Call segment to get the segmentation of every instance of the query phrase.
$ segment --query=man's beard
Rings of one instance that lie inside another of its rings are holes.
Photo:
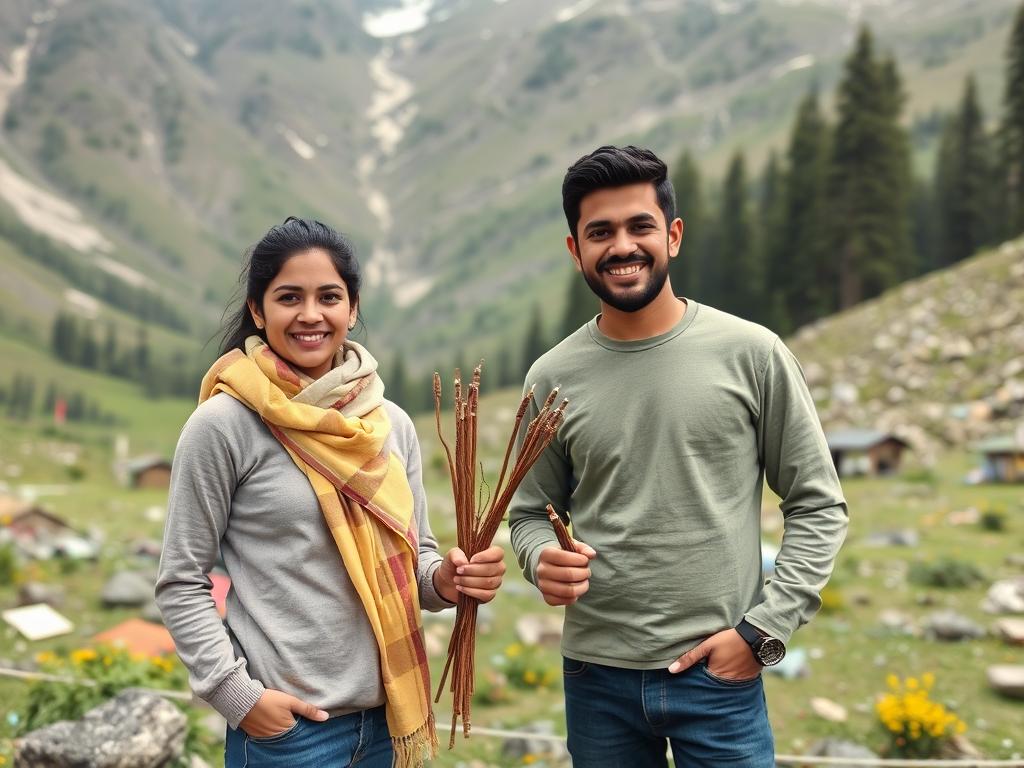
[[[603,260],[596,265],[597,276],[592,276],[585,271],[583,273],[585,279],[592,292],[598,296],[603,303],[619,311],[632,313],[644,308],[656,298],[663,288],[668,276],[668,267],[667,262],[659,269],[654,259],[642,249],[627,257]],[[608,269],[642,261],[650,272],[646,285],[620,292],[616,292],[601,281],[600,274]]]

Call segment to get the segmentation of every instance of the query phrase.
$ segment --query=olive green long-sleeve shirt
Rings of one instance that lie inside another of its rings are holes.
[[[563,654],[579,660],[637,669],[664,667],[713,633],[735,626],[742,618],[783,641],[814,614],[848,525],[846,505],[816,413],[797,361],[777,336],[764,328],[690,300],[683,319],[666,334],[635,342],[606,338],[594,319],[536,361],[526,383],[537,385],[530,419],[554,385],[570,400],[564,425],[518,490],[510,509],[512,545],[528,579],[535,582],[540,550],[557,544],[544,509],[548,502],[571,516],[574,537],[595,548],[589,591],[565,611]],[[761,572],[760,511],[764,479],[782,499],[784,536],[772,579],[765,585]]]

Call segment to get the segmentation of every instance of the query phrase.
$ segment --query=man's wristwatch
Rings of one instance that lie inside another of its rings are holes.
[[[786,653],[786,648],[782,641],[764,634],[750,623],[743,619],[735,628],[738,633],[750,646],[756,660],[763,666],[772,666],[781,662]]]

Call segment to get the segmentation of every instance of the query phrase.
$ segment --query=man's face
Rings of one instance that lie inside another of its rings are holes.
[[[567,247],[588,285],[604,304],[623,312],[635,312],[645,307],[662,291],[667,279],[669,259],[677,255],[683,227],[679,218],[668,225],[657,201],[653,183],[639,183],[627,186],[603,189],[588,194],[581,202],[577,231],[578,239],[567,237]]]

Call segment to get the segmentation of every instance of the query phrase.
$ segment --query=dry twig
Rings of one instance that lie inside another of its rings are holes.
[[[441,377],[435,372],[433,385],[436,423],[439,437],[446,454],[454,497],[458,545],[469,558],[490,546],[517,488],[529,470],[554,437],[563,420],[568,401],[564,400],[557,408],[552,408],[559,388],[551,392],[537,416],[529,423],[523,444],[509,473],[508,466],[514,444],[534,392],[533,387],[523,396],[506,450],[497,484],[491,490],[488,503],[484,504],[478,494],[474,504],[474,491],[477,487],[477,425],[480,383],[483,361],[474,370],[465,398],[460,372],[456,369],[454,381],[455,444],[454,457],[441,432]],[[461,717],[464,736],[468,737],[471,726],[470,711],[474,684],[475,642],[478,600],[461,593],[457,605],[456,619],[448,650],[448,655],[435,700],[439,701],[450,672],[453,697],[453,712],[449,749],[454,746],[457,722]]]

